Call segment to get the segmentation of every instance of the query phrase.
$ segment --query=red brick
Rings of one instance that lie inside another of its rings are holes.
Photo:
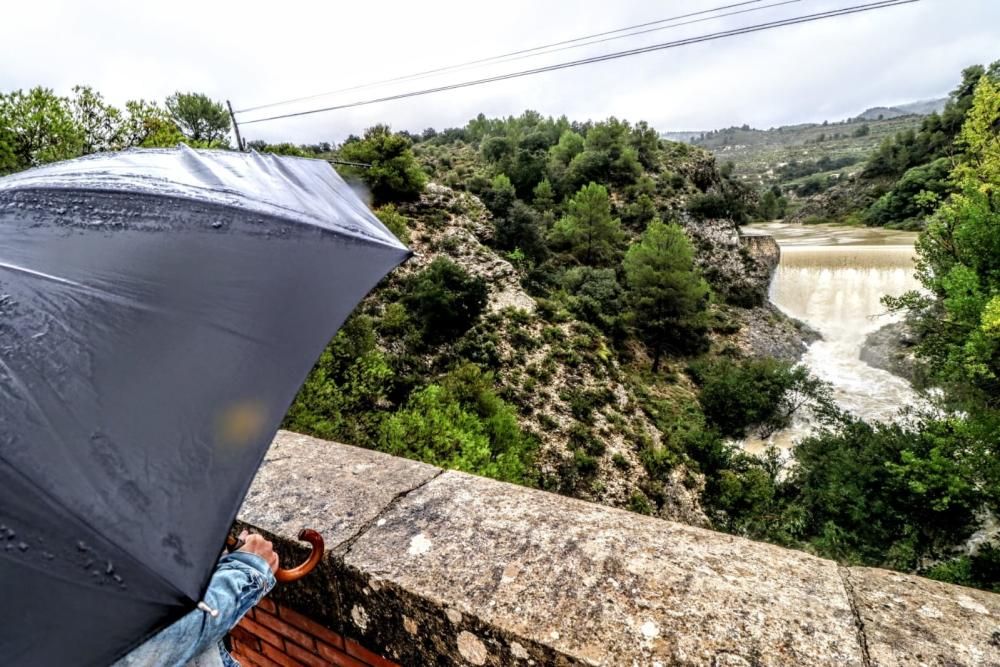
[[[343,639],[340,634],[301,614],[285,606],[279,606],[278,611],[279,617],[298,628],[327,643],[333,646],[343,649],[344,643]]]
[[[246,628],[239,626],[234,627],[230,633],[231,636],[234,640],[251,647],[255,650],[260,651],[260,643],[258,638],[250,633]]]
[[[265,597],[260,600],[257,605],[257,609],[260,609],[268,612],[272,614],[277,614],[277,610],[276,605],[273,601]]]
[[[249,658],[244,655],[237,652],[233,652],[229,655],[242,667],[256,667],[255,663],[252,662]]]
[[[284,652],[269,645],[264,645],[263,649],[265,654],[272,660],[283,667],[303,667],[300,662],[290,657]]]
[[[289,655],[310,667],[329,667],[330,663],[327,660],[292,643],[286,643],[286,649]]]
[[[265,642],[269,643],[278,648],[283,650],[284,646],[284,641],[278,634],[252,620],[244,618],[239,625],[253,635]]]
[[[321,642],[317,642],[317,648],[321,656],[337,667],[369,667],[368,665],[350,656],[341,650],[327,645]]]
[[[260,644],[255,640],[252,644],[233,639],[232,641],[233,649],[232,653],[250,653],[255,652],[259,653],[261,651]]]
[[[282,666],[261,654],[256,652],[246,651],[241,654],[242,658],[239,662],[243,663],[243,667],[282,667]]]
[[[309,634],[271,615],[262,613],[258,615],[257,621],[262,624],[273,630],[282,636],[287,640],[290,640],[311,651],[314,649],[314,640]]]
[[[351,655],[374,667],[398,667],[398,665],[378,654],[373,652],[351,639],[345,639],[345,645],[346,651]]]

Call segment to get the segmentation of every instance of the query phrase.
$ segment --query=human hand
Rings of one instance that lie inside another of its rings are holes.
[[[243,546],[238,550],[254,554],[262,558],[267,562],[273,574],[279,569],[279,557],[273,549],[273,544],[258,534],[252,534],[244,529],[240,535],[240,539],[244,541]]]

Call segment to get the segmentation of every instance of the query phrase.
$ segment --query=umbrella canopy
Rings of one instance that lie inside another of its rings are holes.
[[[410,254],[324,161],[183,148],[100,155],[43,167],[0,179],[0,663],[22,665],[106,665],[195,606],[203,594],[229,528],[289,404],[326,343],[368,291]]]

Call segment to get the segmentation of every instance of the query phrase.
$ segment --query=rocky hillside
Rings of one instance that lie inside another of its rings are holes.
[[[708,524],[699,499],[704,478],[683,462],[683,453],[673,453],[678,462],[663,479],[652,479],[644,466],[642,453],[669,447],[648,409],[650,401],[677,398],[677,394],[692,402],[697,392],[690,380],[680,376],[675,386],[666,388],[636,385],[632,360],[623,362],[606,334],[548,300],[533,298],[521,285],[521,273],[494,248],[494,223],[488,210],[476,196],[430,182],[418,200],[398,207],[409,220],[410,246],[418,254],[393,276],[389,289],[374,293],[365,307],[366,312],[383,313],[394,295],[392,285],[400,285],[441,257],[448,258],[490,285],[486,313],[475,334],[489,338],[495,347],[494,367],[500,395],[517,406],[521,426],[537,435],[540,444],[536,461],[544,487],[617,507],[654,507],[657,515],[695,525]],[[730,293],[764,294],[777,258],[773,255],[758,258],[739,237],[736,226],[727,220],[688,221],[686,226],[697,248],[697,262],[715,285]],[[715,348],[732,347],[747,355],[797,358],[803,348],[804,335],[797,325],[767,306],[749,308],[718,306],[716,316],[726,322],[713,333]],[[429,376],[456,352],[449,346],[426,353],[422,361]],[[391,339],[381,343],[391,348]]]

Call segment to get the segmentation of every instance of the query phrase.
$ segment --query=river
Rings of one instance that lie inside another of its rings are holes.
[[[836,402],[842,407],[866,419],[886,421],[892,418],[901,407],[919,404],[920,398],[907,381],[885,371],[871,367],[859,358],[866,335],[899,317],[887,313],[880,300],[886,295],[896,296],[920,286],[914,277],[915,233],[881,229],[820,225],[794,225],[783,223],[765,223],[743,227],[744,233],[763,233],[772,235],[781,247],[781,259],[770,285],[770,300],[785,313],[810,325],[822,335],[822,339],[811,344],[801,360],[814,374],[832,385]],[[790,428],[775,434],[766,441],[750,440],[744,444],[748,451],[759,452],[769,443],[786,450],[810,431],[808,419],[799,418]]]

